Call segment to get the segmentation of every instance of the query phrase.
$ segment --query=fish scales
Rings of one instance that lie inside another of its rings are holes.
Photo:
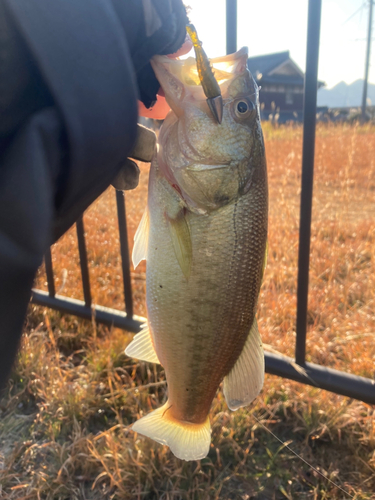
[[[182,274],[170,243],[169,231],[164,215],[165,189],[151,178],[150,185],[150,228],[148,262],[149,270],[146,283],[149,324],[154,338],[156,351],[167,375],[170,411],[175,418],[197,423],[205,420],[218,386],[233,366],[243,347],[254,319],[261,278],[261,272],[265,249],[265,237],[267,230],[267,219],[266,174],[265,169],[253,185],[250,192],[235,203],[219,209],[214,215],[205,217],[191,213],[189,217],[193,246],[193,259],[191,272],[188,281]],[[259,211],[260,217],[248,217]],[[155,164],[153,175],[158,176]]]
[[[170,447],[177,457],[187,460],[199,459],[207,455],[210,445],[209,411],[219,385],[224,379],[223,390],[229,407],[233,410],[250,403],[260,392],[264,377],[264,358],[255,316],[264,267],[267,242],[268,199],[266,161],[257,100],[257,87],[246,67],[247,51],[243,48],[235,54],[212,60],[214,70],[220,69],[220,87],[223,99],[223,114],[220,126],[212,117],[193,69],[191,61],[174,61],[160,56],[154,59],[153,67],[172,109],[159,132],[159,148],[151,164],[147,207],[136,235],[133,256],[134,266],[145,257],[147,261],[146,288],[148,323],[125,350],[128,355],[151,362],[159,362],[164,367],[168,386],[168,400],[164,405],[142,418],[133,425],[134,430]]]

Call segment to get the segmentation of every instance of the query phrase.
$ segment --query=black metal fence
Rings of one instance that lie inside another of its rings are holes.
[[[295,360],[268,352],[265,353],[266,369],[268,373],[293,380],[363,401],[375,405],[375,381],[311,363],[306,362],[306,340],[311,225],[315,136],[318,62],[321,12],[321,0],[309,0],[308,16],[307,48],[304,102],[304,119],[302,173],[302,182],[300,214],[297,303]],[[76,225],[84,299],[83,301],[57,295],[55,289],[51,255],[50,250],[45,257],[45,263],[48,287],[48,292],[33,289],[32,302],[90,320],[94,316],[98,323],[115,326],[131,332],[138,332],[145,319],[134,315],[133,310],[132,293],[124,193],[116,190],[116,195],[125,302],[124,312],[92,304],[83,220],[79,220]],[[236,51],[237,25],[237,0],[227,0],[227,53]]]

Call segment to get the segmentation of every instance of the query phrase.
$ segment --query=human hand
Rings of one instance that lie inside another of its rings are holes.
[[[156,134],[151,130],[138,124],[137,142],[130,156],[130,157],[140,161],[149,162],[151,161],[156,141]],[[132,159],[128,158],[111,184],[118,190],[127,190],[134,189],[138,186],[140,171],[138,165]],[[139,115],[144,117],[156,119],[164,119],[169,111],[170,108],[165,99],[163,90],[160,86],[157,96],[157,102],[149,109],[140,101],[138,101],[139,111]],[[176,53],[167,56],[171,58],[176,58],[189,52],[193,46],[189,36],[187,35],[184,43]]]

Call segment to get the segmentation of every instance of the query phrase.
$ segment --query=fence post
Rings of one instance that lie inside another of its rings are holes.
[[[298,264],[298,279],[297,292],[296,349],[295,354],[296,362],[301,365],[305,364],[308,297],[309,264],[311,229],[312,198],[313,192],[313,178],[315,143],[316,110],[317,94],[317,82],[319,51],[320,23],[321,19],[321,0],[309,0],[308,11],[308,19],[306,65],[304,96],[303,154],[302,160],[301,200],[300,207],[299,247]]]
[[[51,247],[46,252],[44,257],[45,261],[45,266],[47,279],[48,293],[50,297],[54,297],[56,292],[55,290],[54,277],[52,261]]]
[[[237,48],[237,0],[226,0],[226,53],[229,54],[236,52]]]
[[[133,308],[132,291],[130,271],[130,259],[128,243],[126,218],[125,199],[123,191],[116,190],[116,195],[119,231],[121,256],[122,264],[123,282],[124,286],[125,308],[127,314],[131,319],[133,315]]]
[[[91,307],[92,303],[91,291],[90,286],[88,264],[86,245],[84,233],[83,215],[79,217],[76,223],[76,228],[78,244],[80,263],[81,274],[85,305],[88,307]]]

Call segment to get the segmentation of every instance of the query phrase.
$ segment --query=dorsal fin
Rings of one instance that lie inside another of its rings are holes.
[[[264,381],[265,363],[261,339],[259,333],[256,319],[255,318],[252,327],[242,351],[233,368],[224,379],[224,394],[228,407],[232,410],[236,410],[241,407],[249,405],[256,397],[262,388]]]

